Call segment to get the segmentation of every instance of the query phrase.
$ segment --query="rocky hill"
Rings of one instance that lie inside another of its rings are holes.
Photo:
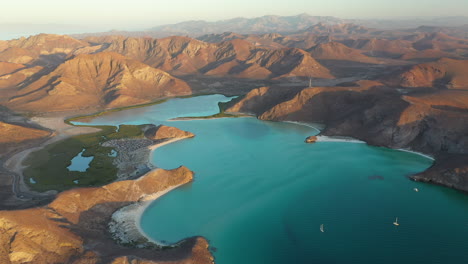
[[[12,62],[17,63],[35,65],[39,65],[49,67],[53,67],[62,62],[74,49],[85,47],[90,45],[89,43],[63,35],[40,34],[34,36],[7,41],[4,45],[0,45],[0,61]]]
[[[15,96],[6,104],[14,109],[25,111],[60,111],[93,108],[112,108],[149,102],[157,98],[191,94],[191,89],[186,83],[165,72],[115,53],[105,52],[89,55],[79,55],[68,60],[59,66],[52,72],[20,88]]]
[[[291,32],[307,28],[318,23],[326,23],[330,24],[341,23],[342,20],[334,17],[326,16],[311,16],[307,14],[301,14],[296,16],[277,16],[271,15],[248,19],[250,18],[237,18],[213,22],[201,21],[188,21],[175,24],[158,26],[150,29],[150,31],[163,32],[170,32],[174,34],[183,35],[198,36],[210,33],[222,33],[227,31],[241,33],[259,33],[282,32]]]
[[[186,168],[182,167],[171,171],[159,170],[150,172],[138,180],[123,181],[96,188],[90,188],[76,189],[61,193],[53,202],[46,206],[38,208],[14,211],[0,211],[0,262],[5,264],[22,263],[157,263],[165,262],[176,263],[213,263],[212,257],[207,248],[209,244],[202,238],[190,238],[182,242],[179,247],[163,250],[126,247],[115,243],[112,239],[107,226],[113,212],[121,207],[131,204],[140,200],[151,199],[151,195],[192,181],[193,173]]]
[[[245,40],[237,39],[215,44],[184,37],[171,37],[163,39],[137,39],[133,38],[117,39],[111,42],[107,50],[119,53],[131,58],[142,61],[150,65],[177,75],[198,74],[219,75],[243,78],[263,79],[267,78],[279,78],[291,76],[311,76],[319,78],[331,78],[329,71],[317,62],[307,53],[301,50],[284,48],[279,50],[272,48],[259,48]]]
[[[392,75],[387,78],[387,82],[393,86],[410,87],[431,87],[447,89],[468,89],[468,77],[467,73],[468,65],[468,60],[459,60],[443,58],[433,62],[415,65],[409,69],[395,75]]]
[[[369,57],[363,54],[359,50],[353,49],[348,47],[343,44],[336,42],[330,42],[326,43],[320,44],[308,50],[312,55],[315,59],[338,60],[353,61],[357,62],[374,64],[378,64],[380,62],[375,58]]]

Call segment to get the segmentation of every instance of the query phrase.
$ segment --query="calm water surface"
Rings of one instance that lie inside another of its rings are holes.
[[[173,243],[190,236],[200,235],[210,240],[218,264],[253,263],[468,263],[468,199],[466,195],[441,187],[410,181],[406,176],[423,170],[431,165],[432,161],[415,154],[353,143],[333,142],[303,143],[304,138],[317,132],[309,127],[295,124],[266,122],[250,118],[240,118],[182,121],[166,121],[173,117],[211,115],[218,111],[217,102],[230,100],[220,94],[186,99],[175,99],[159,105],[113,113],[94,119],[91,123],[112,125],[150,123],[171,125],[195,133],[196,137],[161,147],[154,152],[152,160],[159,167],[171,169],[184,165],[196,172],[195,181],[171,192],[153,203],[143,215],[141,224],[146,233],[156,240]],[[392,223],[397,216],[400,224],[397,228]],[[320,224],[324,224],[324,233],[320,231]]]

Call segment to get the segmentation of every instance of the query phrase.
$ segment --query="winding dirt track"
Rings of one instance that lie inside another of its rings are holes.
[[[20,199],[31,199],[37,197],[44,197],[55,193],[55,191],[51,191],[43,193],[40,193],[29,190],[28,186],[24,183],[23,176],[23,171],[24,169],[23,162],[28,156],[32,152],[39,150],[48,145],[66,138],[76,135],[98,132],[99,129],[88,127],[74,127],[63,122],[66,117],[67,116],[61,115],[60,116],[46,117],[33,117],[31,120],[44,127],[54,131],[49,137],[35,146],[27,149],[15,154],[5,162],[4,166],[13,174],[12,186],[12,190],[16,197]]]

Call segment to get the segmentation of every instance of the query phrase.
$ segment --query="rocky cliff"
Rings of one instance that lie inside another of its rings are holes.
[[[192,181],[193,173],[186,168],[181,167],[170,171],[158,170],[150,172],[138,180],[123,181],[96,188],[75,189],[61,193],[54,201],[47,206],[39,208],[14,211],[0,211],[0,262],[5,264],[14,263],[130,263],[192,263],[212,263],[212,258],[207,248],[207,242],[201,238],[190,238],[181,243],[179,247],[168,249],[151,249],[129,248],[115,244],[108,233],[107,225],[113,212],[122,207],[142,199],[160,191]]]

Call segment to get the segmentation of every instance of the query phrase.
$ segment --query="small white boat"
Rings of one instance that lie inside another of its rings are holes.
[[[418,188],[414,188],[415,193],[416,192],[419,192]]]
[[[322,223],[320,226],[320,231],[323,232],[324,232],[324,226]]]
[[[396,226],[399,226],[398,220],[398,216],[395,221],[395,222],[392,223]]]

